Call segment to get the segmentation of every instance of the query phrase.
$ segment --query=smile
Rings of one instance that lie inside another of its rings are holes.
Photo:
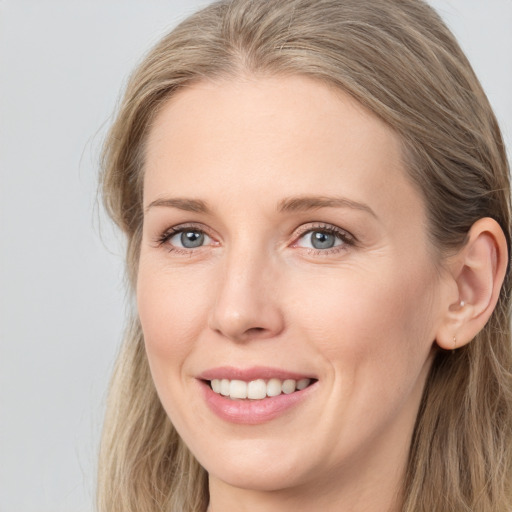
[[[232,366],[225,366],[208,369],[197,375],[195,379],[207,406],[214,414],[224,421],[237,424],[254,425],[264,423],[292,413],[291,411],[309,402],[308,398],[316,393],[319,388],[319,379],[315,374],[291,371],[283,369],[264,366],[256,366],[248,368],[243,368]]]
[[[211,389],[217,394],[234,399],[240,399],[261,400],[270,397],[274,397],[283,394],[291,394],[297,391],[300,391],[311,385],[312,379],[304,378],[299,380],[289,379],[284,380],[272,378],[268,380],[260,379],[252,380],[248,382],[236,379],[214,379],[210,381]]]

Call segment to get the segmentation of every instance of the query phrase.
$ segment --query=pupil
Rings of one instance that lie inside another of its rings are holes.
[[[181,233],[181,242],[184,248],[194,248],[198,247],[202,245],[204,241],[204,234],[200,232],[191,231]]]
[[[335,244],[335,238],[333,234],[322,232],[313,232],[311,236],[311,242],[313,247],[317,249],[325,249],[332,248]]]

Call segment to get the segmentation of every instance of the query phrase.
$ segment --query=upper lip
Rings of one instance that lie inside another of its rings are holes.
[[[240,380],[248,382],[258,379],[270,379],[274,378],[282,380],[291,379],[298,380],[306,378],[314,379],[315,377],[309,374],[290,371],[278,368],[262,366],[257,366],[246,368],[240,368],[229,366],[222,366],[205,370],[196,377],[202,380],[224,379],[233,380]]]

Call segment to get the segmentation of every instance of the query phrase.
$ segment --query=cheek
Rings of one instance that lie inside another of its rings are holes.
[[[211,294],[207,280],[197,278],[191,279],[190,274],[174,270],[156,269],[152,266],[140,264],[137,288],[137,306],[144,336],[147,354],[156,382],[156,369],[160,366],[178,366],[192,350],[194,342],[208,321],[208,305]]]
[[[426,268],[406,268],[402,264],[401,268],[380,267],[378,272],[352,270],[334,279],[326,279],[323,288],[307,286],[309,292],[300,294],[308,297],[302,303],[295,317],[307,330],[309,338],[315,341],[317,349],[334,370],[357,379],[363,374],[369,385],[378,383],[377,375],[384,374],[398,379],[408,375],[413,376],[419,372],[427,359],[435,336],[435,324],[432,306],[435,302],[435,276]]]

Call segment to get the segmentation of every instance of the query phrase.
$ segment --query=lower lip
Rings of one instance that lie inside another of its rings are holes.
[[[310,395],[317,386],[317,382],[315,382],[303,390],[297,391],[290,394],[283,394],[273,397],[269,397],[259,400],[252,400],[248,399],[238,400],[234,400],[214,392],[206,381],[200,381],[203,389],[203,393],[207,404],[212,411],[219,417],[228,422],[239,424],[254,425],[264,423],[272,420],[282,415],[291,409],[300,404]]]

